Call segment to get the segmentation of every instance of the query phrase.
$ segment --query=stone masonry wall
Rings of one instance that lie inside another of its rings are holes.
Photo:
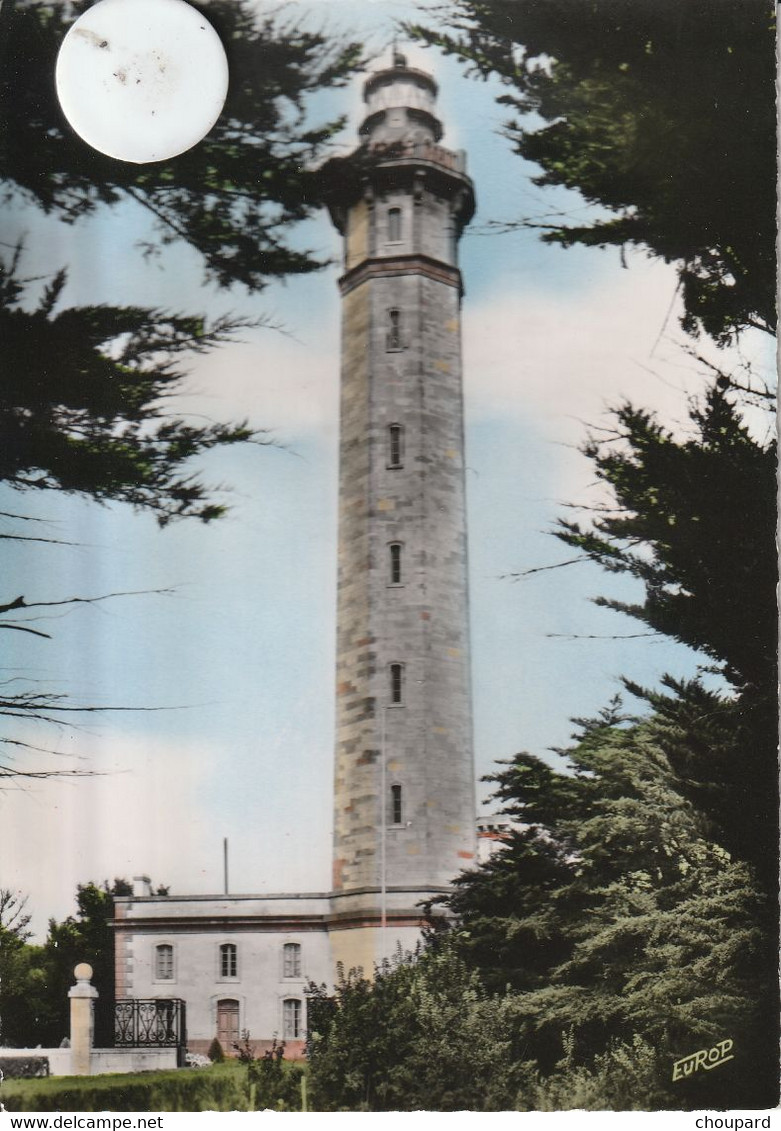
[[[335,888],[377,887],[381,881],[382,826],[385,822],[386,885],[444,888],[474,853],[474,797],[470,682],[459,301],[459,288],[411,264],[407,273],[382,276],[381,258],[422,252],[448,263],[454,225],[447,202],[425,191],[414,201],[391,194],[378,200],[359,218],[381,273],[347,291],[344,298],[343,325],[335,834]],[[388,441],[391,424],[403,426],[403,466],[389,467]],[[387,213],[389,207],[402,207],[402,246],[387,241]],[[403,703],[390,703],[389,664],[403,664]],[[390,582],[389,545],[401,545],[402,584]],[[402,786],[402,822],[392,824],[391,788]],[[399,311],[399,341],[393,340],[390,311]],[[382,796],[382,751],[386,759],[385,792]],[[353,268],[361,259],[348,255]]]
[[[372,797],[375,792],[370,767],[378,755],[375,728],[375,706],[367,680],[377,661],[370,621],[370,589],[369,528],[364,518],[370,505],[369,486],[369,370],[366,346],[370,332],[370,306],[367,288],[358,288],[346,296],[343,305],[343,366],[341,392],[341,434],[336,694],[335,811],[333,885],[336,890],[347,884],[376,883],[375,862],[367,853],[374,817]]]

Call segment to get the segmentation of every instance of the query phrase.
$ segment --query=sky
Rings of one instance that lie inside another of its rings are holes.
[[[271,284],[260,296],[204,286],[198,254],[177,244],[147,263],[136,245],[151,234],[143,212],[125,204],[68,226],[20,205],[6,210],[0,237],[6,245],[24,235],[28,274],[70,267],[63,303],[136,303],[180,311],[266,316],[285,328],[246,330],[238,342],[192,360],[186,391],[173,408],[223,421],[247,417],[275,441],[267,447],[216,451],[200,462],[207,480],[224,486],[230,514],[209,526],[184,521],[161,531],[150,516],[51,493],[23,496],[3,492],[0,509],[39,516],[45,534],[71,545],[4,544],[3,598],[24,594],[28,601],[119,592],[136,594],[61,611],[40,626],[53,633],[50,641],[14,634],[3,663],[11,680],[34,679],[77,702],[120,708],[25,735],[64,754],[57,764],[90,770],[91,776],[14,784],[0,793],[0,884],[26,896],[39,938],[49,918],[73,913],[76,884],[146,874],[180,894],[221,891],[223,837],[229,838],[231,892],[328,891],[330,877],[336,564],[339,332],[339,238],[324,214],[300,227],[294,240],[333,258],[333,265],[313,275]],[[457,63],[406,45],[409,62],[437,75],[446,147],[466,149],[479,209],[461,244],[470,577],[476,776],[523,748],[545,756],[568,742],[574,718],[596,714],[617,691],[622,674],[650,686],[665,672],[694,674],[698,657],[659,638],[637,637],[643,626],[591,603],[595,594],[632,595],[631,584],[586,563],[518,578],[519,574],[572,556],[550,533],[558,516],[597,498],[593,469],[579,451],[589,429],[606,425],[610,407],[626,399],[656,410],[672,430],[685,430],[688,399],[704,387],[703,372],[685,352],[673,269],[640,253],[550,247],[528,229],[496,235],[489,225],[559,209],[583,219],[589,211],[577,194],[535,187],[535,170],[510,152],[496,85],[467,79]],[[292,6],[301,19],[360,34],[372,50],[388,49],[394,20],[417,12],[411,3],[325,1]],[[362,80],[311,104],[312,120],[348,114],[340,152],[355,146]],[[750,334],[717,359],[728,369],[748,359],[770,368],[769,346]],[[19,753],[19,769],[39,769],[47,756]]]

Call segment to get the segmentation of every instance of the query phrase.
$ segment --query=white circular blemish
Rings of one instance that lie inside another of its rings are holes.
[[[208,20],[183,0],[100,0],[74,23],[63,40],[57,60],[56,83],[60,105],[71,126],[91,147],[115,159],[138,163],[161,161],[188,150],[206,135],[219,117],[228,90],[228,66],[222,43]]]

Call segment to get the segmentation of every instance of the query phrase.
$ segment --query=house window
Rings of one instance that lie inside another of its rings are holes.
[[[155,980],[173,980],[174,976],[173,959],[173,946],[169,944],[162,944],[155,947]]]
[[[391,468],[398,468],[402,467],[403,453],[403,427],[398,424],[390,424],[388,431],[388,466]]]
[[[395,825],[399,825],[403,823],[402,795],[402,786],[398,784],[391,785],[391,823]]]
[[[388,214],[388,242],[401,242],[401,209],[397,208],[390,208]]]
[[[403,665],[399,663],[393,663],[389,667],[390,700],[391,704],[401,704],[403,692]]]
[[[238,1044],[239,1038],[239,1002],[234,999],[222,999],[217,1002],[217,1037],[224,1051],[228,1051]]]
[[[301,1000],[289,998],[283,1001],[283,1040],[299,1039],[302,1033],[302,1019]]]
[[[219,949],[220,965],[220,978],[233,978],[237,977],[237,948],[235,944],[229,943],[221,945]]]
[[[301,946],[296,943],[286,943],[283,947],[283,974],[284,978],[301,977]]]
[[[397,308],[393,308],[388,311],[388,327],[386,339],[386,349],[390,351],[402,349],[402,318],[401,311]]]
[[[391,585],[400,585],[402,582],[402,543],[390,543],[388,548],[389,550],[389,580]]]

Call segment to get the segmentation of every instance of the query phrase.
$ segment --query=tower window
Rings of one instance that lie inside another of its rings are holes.
[[[388,242],[401,242],[401,209],[397,208],[391,208],[388,212]]]
[[[388,548],[389,550],[389,583],[393,585],[400,585],[402,582],[402,543],[390,543]]]
[[[299,1039],[302,1032],[301,1016],[302,1012],[301,1007],[301,1001],[297,999],[285,999],[283,1002],[283,1040]]]
[[[173,956],[173,946],[169,944],[162,944],[155,947],[155,980],[173,980],[174,976]]]
[[[402,792],[402,786],[398,784],[391,785],[391,823],[395,825],[399,825],[403,823]]]
[[[401,704],[403,701],[403,665],[399,663],[394,663],[389,666],[389,678],[390,704]]]
[[[402,318],[401,311],[397,308],[393,308],[388,311],[388,327],[386,339],[386,349],[390,351],[402,350]]]
[[[233,978],[237,977],[237,948],[235,944],[228,943],[221,945],[219,949],[220,969],[220,978]]]
[[[403,427],[398,424],[390,424],[388,431],[388,468],[400,468],[403,464]]]
[[[300,944],[294,943],[286,943],[283,947],[283,974],[284,978],[301,977],[301,948]]]

